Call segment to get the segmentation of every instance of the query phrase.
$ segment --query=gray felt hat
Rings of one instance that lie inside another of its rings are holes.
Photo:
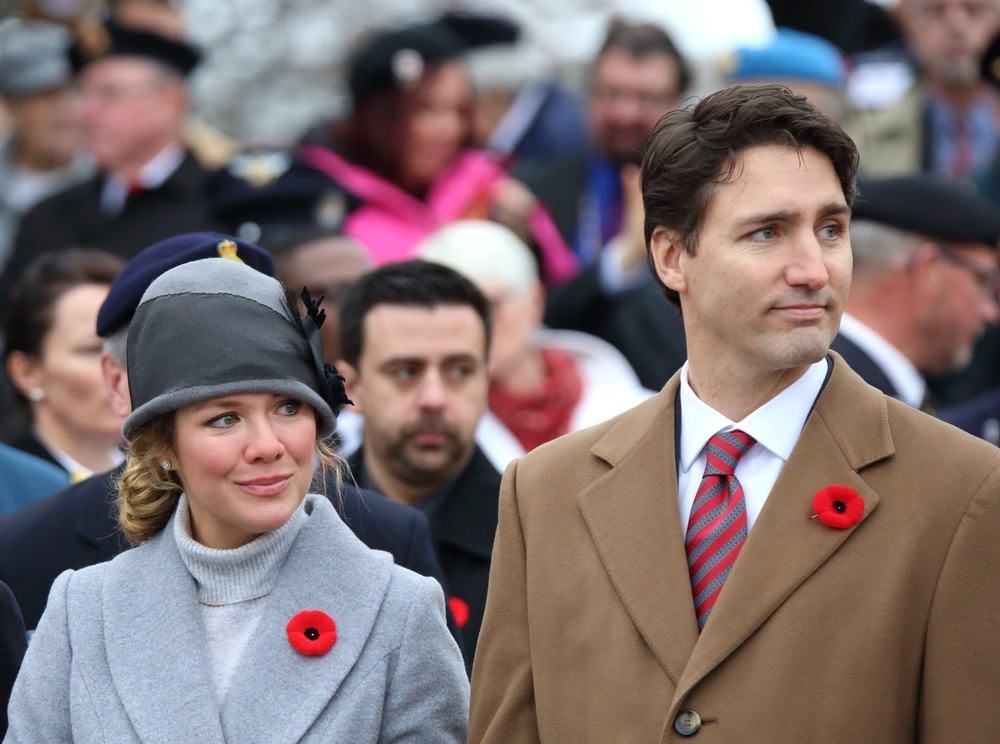
[[[15,98],[43,92],[65,84],[70,80],[72,73],[68,55],[71,38],[69,30],[61,25],[39,20],[8,19],[0,24],[0,95],[9,98]]]
[[[325,437],[333,433],[338,406],[344,401],[342,382],[331,367],[323,365],[318,329],[323,316],[314,305],[306,318],[298,318],[288,305],[280,282],[236,261],[218,257],[189,262],[166,272],[148,286],[129,326],[127,349],[128,378],[133,411],[123,424],[123,435],[130,440],[140,427],[159,415],[195,403],[226,395],[259,392],[287,395],[310,405],[318,414],[318,434]]]

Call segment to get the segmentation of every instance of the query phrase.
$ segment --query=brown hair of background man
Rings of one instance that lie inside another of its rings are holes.
[[[738,85],[723,89],[704,98],[693,107],[673,111],[664,116],[648,140],[641,166],[641,182],[645,215],[645,235],[650,269],[669,301],[680,309],[679,293],[666,287],[658,276],[649,247],[655,227],[665,227],[679,233],[690,256],[696,253],[698,233],[716,185],[730,182],[739,175],[736,171],[740,152],[752,146],[783,145],[798,149],[812,147],[830,158],[849,206],[854,201],[859,160],[858,152],[851,138],[832,120],[814,108],[804,96],[792,94],[787,88],[777,85]]]

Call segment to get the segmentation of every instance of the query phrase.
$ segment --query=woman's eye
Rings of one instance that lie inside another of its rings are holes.
[[[233,426],[238,420],[237,416],[232,413],[228,413],[217,416],[208,422],[208,426],[215,428],[227,428]]]
[[[302,404],[298,401],[290,400],[280,404],[278,408],[278,412],[283,415],[290,416],[297,414],[301,408]]]

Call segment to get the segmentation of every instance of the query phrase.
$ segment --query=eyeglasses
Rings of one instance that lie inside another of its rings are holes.
[[[986,268],[970,260],[956,250],[937,243],[938,251],[943,259],[970,272],[974,279],[978,289],[981,293],[996,302],[1000,299],[1000,268]]]

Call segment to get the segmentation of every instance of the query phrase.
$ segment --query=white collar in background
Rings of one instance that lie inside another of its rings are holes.
[[[138,172],[138,182],[146,191],[158,188],[179,168],[185,157],[185,150],[179,143],[171,143],[144,165]],[[101,209],[107,216],[116,216],[123,210],[129,186],[118,174],[111,174],[105,180],[101,198]]]
[[[681,421],[680,467],[683,472],[688,472],[711,437],[723,430],[738,429],[752,436],[757,442],[782,460],[787,462],[826,379],[830,362],[825,358],[810,366],[802,376],[787,388],[736,424],[697,397],[688,381],[688,361],[682,366],[680,382]]]
[[[883,337],[856,318],[844,312],[841,323],[840,333],[867,354],[889,379],[902,401],[914,408],[921,408],[926,394],[926,382],[915,366],[897,349]]]

